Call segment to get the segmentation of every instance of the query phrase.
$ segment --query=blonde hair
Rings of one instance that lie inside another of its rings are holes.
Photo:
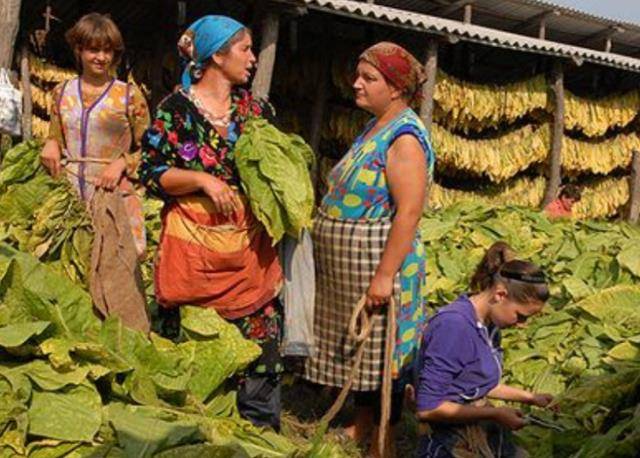
[[[98,13],[89,13],[78,20],[74,26],[66,32],[65,39],[73,52],[77,67],[81,72],[80,50],[91,47],[102,49],[108,49],[114,51],[114,58],[112,64],[112,68],[116,68],[119,64],[125,49],[123,39],[119,29],[109,16]]]

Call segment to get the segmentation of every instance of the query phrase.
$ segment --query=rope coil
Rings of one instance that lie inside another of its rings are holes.
[[[321,419],[321,423],[329,423],[342,408],[350,391],[361,365],[366,343],[370,336],[373,328],[373,322],[370,311],[366,305],[366,297],[364,294],[359,300],[353,311],[349,322],[348,331],[349,338],[354,340],[358,346],[347,382],[343,386],[336,400],[329,410]],[[385,337],[385,346],[383,378],[381,392],[382,401],[378,440],[378,448],[380,455],[384,458],[387,447],[387,433],[391,410],[392,372],[392,364],[395,345],[396,323],[396,304],[392,295],[389,302],[387,310],[387,323]],[[360,323],[360,329],[358,332],[358,323]]]

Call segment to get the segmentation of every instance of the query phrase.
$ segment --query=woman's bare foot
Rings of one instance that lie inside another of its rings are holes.
[[[344,428],[345,432],[351,439],[357,443],[363,443],[368,437],[374,428],[373,419],[373,409],[369,407],[356,407],[354,420],[353,424]]]

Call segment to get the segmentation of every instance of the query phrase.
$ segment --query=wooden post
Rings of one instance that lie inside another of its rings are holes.
[[[437,76],[438,62],[438,41],[434,38],[429,38],[427,46],[427,53],[425,65],[426,77],[427,78],[422,88],[423,98],[420,109],[420,116],[427,130],[431,132],[432,122],[433,124],[434,96]],[[429,208],[430,190],[433,183],[433,177],[429,177],[427,184],[427,188],[425,202],[425,208]]]
[[[541,41],[546,39],[546,18],[542,18],[539,24],[538,37]]]
[[[160,26],[154,34],[155,35],[154,39],[155,43],[153,50],[152,57],[153,65],[151,71],[151,106],[149,107],[153,113],[163,97],[162,72],[162,62],[164,50],[166,49],[164,43],[164,28]]]
[[[328,65],[322,65],[318,77],[318,78],[312,111],[310,135],[310,145],[316,154],[317,155],[321,137],[322,127],[328,92]],[[323,63],[328,60],[322,59]]]
[[[20,66],[23,100],[22,127],[22,136],[24,140],[30,140],[32,137],[32,98],[30,78],[28,46],[26,42],[21,46]]]
[[[466,24],[471,24],[472,18],[472,11],[473,7],[472,3],[466,3],[464,7],[464,13],[463,22]]]
[[[289,38],[290,52],[295,55],[298,51],[299,40],[298,39],[298,29],[299,31],[298,22],[296,19],[292,19],[289,24]]]
[[[174,49],[177,38],[178,24],[176,23],[186,17],[186,5],[182,5],[178,0],[162,0],[158,2],[158,7],[151,11],[153,15],[148,19],[158,25],[153,31],[149,38],[151,43],[151,59],[153,63],[149,72],[151,80],[150,111],[154,113],[158,105],[167,94],[175,90],[175,87],[165,87],[163,75],[164,71],[163,66],[163,61],[168,49]],[[176,81],[180,81],[180,72],[177,77]],[[181,70],[175,69],[178,73]]]
[[[640,151],[634,149],[632,159],[630,181],[630,197],[627,218],[630,223],[637,223],[640,215]]]
[[[554,62],[552,74],[554,98],[554,119],[552,135],[552,144],[549,161],[549,166],[548,181],[543,202],[543,207],[547,205],[556,198],[561,182],[562,152],[562,147],[564,131],[564,88],[562,63],[559,59]]]
[[[320,147],[320,143],[325,110],[328,96],[329,68],[329,64],[319,66],[320,70],[318,78],[312,111],[310,135],[310,145],[315,154],[316,159],[315,182],[316,199],[320,199],[319,190],[323,179],[320,164],[321,160]],[[328,62],[329,60],[325,54],[325,59],[320,59],[321,62]]]
[[[267,12],[262,25],[262,30],[261,47],[258,59],[258,66],[252,87],[253,95],[257,98],[267,98],[269,94],[275,61],[279,28],[279,16],[277,12],[270,11]]]
[[[437,75],[438,61],[438,41],[434,38],[430,38],[427,47],[427,55],[425,63],[426,75],[426,80],[422,88],[423,98],[420,109],[420,116],[428,131],[431,129],[433,119],[434,101],[434,94]]]
[[[611,37],[607,37],[605,41],[605,47],[604,51],[607,53],[611,52],[612,46],[612,39]]]
[[[13,60],[13,55],[16,37],[19,27],[20,10],[21,6],[21,0],[2,0],[0,3],[0,68],[10,68]]]

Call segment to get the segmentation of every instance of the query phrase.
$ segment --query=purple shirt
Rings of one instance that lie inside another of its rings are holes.
[[[498,385],[502,370],[502,350],[500,346],[500,338],[496,328],[491,331],[478,320],[472,303],[466,295],[462,295],[452,303],[441,309],[430,320],[425,333],[419,359],[416,401],[418,411],[431,410],[437,408],[444,400],[463,404],[481,398]]]

